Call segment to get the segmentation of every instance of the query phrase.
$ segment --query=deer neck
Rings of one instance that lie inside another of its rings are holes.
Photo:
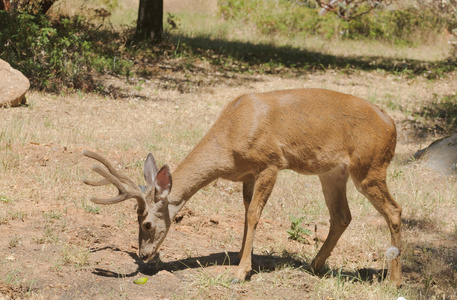
[[[178,166],[172,174],[172,189],[168,198],[169,204],[169,211],[171,219],[173,219],[191,197],[199,190],[223,175],[223,169],[220,158],[221,156],[216,154],[214,150],[218,147],[213,147],[204,141],[201,141],[192,151]]]

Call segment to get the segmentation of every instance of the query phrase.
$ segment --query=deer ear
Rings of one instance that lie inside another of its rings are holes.
[[[156,164],[156,162],[152,154],[150,153],[149,153],[146,159],[144,167],[144,177],[147,183],[147,185],[152,185],[154,182],[154,177],[155,179],[158,173],[158,168]]]
[[[155,195],[156,195],[155,200],[166,199],[166,198],[170,192],[172,187],[172,179],[170,171],[168,165],[164,165],[157,174],[155,178],[155,187],[156,191]]]

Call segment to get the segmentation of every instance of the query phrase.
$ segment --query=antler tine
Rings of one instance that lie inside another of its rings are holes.
[[[98,165],[93,165],[92,170],[98,173],[115,186],[119,191],[119,195],[104,202],[108,203],[98,203],[101,204],[110,204],[117,203],[130,198],[134,198],[138,200],[144,201],[144,197],[139,190],[130,190],[125,187],[119,179],[105,169]],[[103,199],[94,198],[97,200],[101,200]],[[116,202],[112,201],[116,200]]]
[[[98,165],[93,165],[91,169],[101,175],[104,179],[97,181],[83,180],[84,183],[89,185],[96,186],[106,185],[111,183],[118,189],[119,193],[118,195],[112,198],[105,199],[93,197],[90,200],[95,203],[105,205],[118,203],[131,198],[135,198],[138,203],[138,211],[146,211],[146,201],[138,186],[130,178],[116,170],[109,161],[100,155],[91,151],[85,150],[82,154],[100,162],[107,167],[106,169]],[[128,186],[127,188],[124,184]]]
[[[107,185],[111,183],[106,179],[104,179],[97,181],[93,181],[85,179],[83,179],[83,182],[88,185],[94,186],[98,186]]]
[[[112,198],[108,198],[104,199],[104,198],[91,197],[90,200],[91,201],[94,203],[104,205],[115,204],[123,201],[127,199],[126,198],[124,195],[119,194],[119,195]]]
[[[137,188],[137,184],[129,177],[120,172],[104,157],[96,153],[89,150],[83,150],[83,155],[96,160],[103,164],[109,171],[112,174],[116,177],[123,183],[127,184],[132,188],[136,189]],[[93,183],[92,185],[105,185],[111,183],[104,180],[102,180],[98,182],[90,182]]]

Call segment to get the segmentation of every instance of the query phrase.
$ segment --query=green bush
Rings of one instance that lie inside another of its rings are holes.
[[[421,41],[417,40],[443,31],[447,25],[445,21],[428,11],[408,10],[390,10],[379,8],[369,13],[348,21],[340,18],[334,14],[328,13],[323,16],[318,15],[319,10],[312,1],[286,0],[220,0],[220,11],[222,16],[227,19],[238,20],[242,22],[254,24],[261,34],[282,34],[288,36],[294,34],[301,34],[307,36],[320,36],[325,38],[362,39],[376,39],[394,43],[414,44]]]
[[[71,88],[91,90],[97,87],[92,79],[92,75],[98,73],[108,73],[121,74],[126,72],[132,63],[127,60],[120,59],[116,60],[116,53],[119,53],[119,45],[115,43],[116,37],[114,33],[97,30],[82,17],[63,17],[56,19],[52,19],[46,15],[40,14],[33,15],[25,12],[11,14],[0,10],[0,57],[29,78],[33,88],[51,91],[58,91],[64,88]]]
[[[406,44],[416,44],[420,42],[422,38],[431,35],[436,34],[443,31],[447,25],[445,21],[430,13],[407,10],[385,10],[375,12],[347,22],[347,26],[344,35],[345,38],[354,39],[363,39],[365,38],[382,40],[395,43]]]

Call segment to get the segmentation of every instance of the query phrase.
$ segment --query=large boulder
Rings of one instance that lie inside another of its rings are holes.
[[[457,174],[457,133],[451,136],[435,141],[426,148],[418,151],[413,156],[409,161],[415,162],[418,164],[423,166],[428,169],[436,171],[444,175],[453,175]]]
[[[10,64],[0,59],[0,107],[5,107],[18,106],[26,103],[25,95],[28,90],[30,86],[29,80],[19,71],[11,67]]]

